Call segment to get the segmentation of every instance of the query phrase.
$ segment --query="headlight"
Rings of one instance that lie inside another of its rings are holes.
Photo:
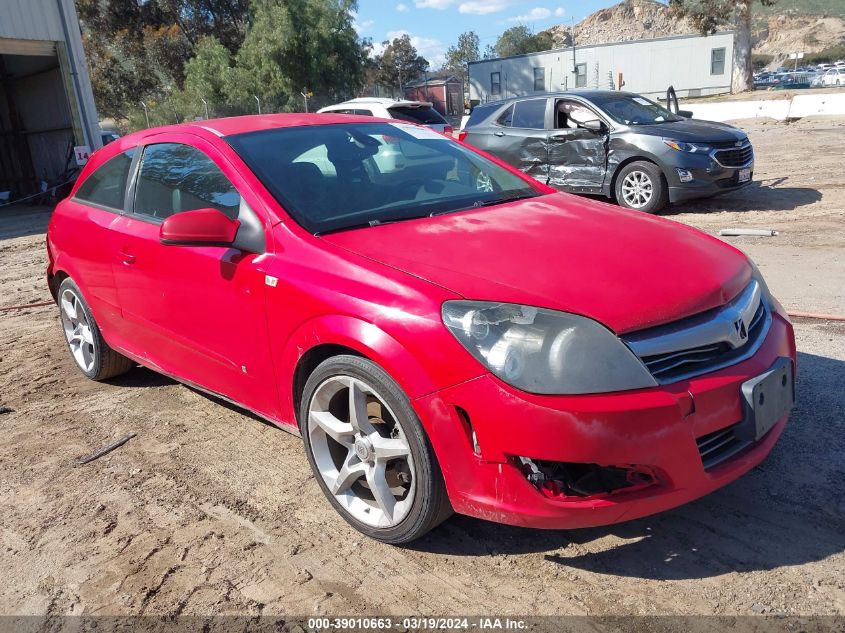
[[[445,325],[464,347],[492,373],[510,385],[531,393],[546,394],[580,394],[610,392],[650,387],[657,384],[651,374],[629,348],[610,331],[596,321],[577,315],[540,308],[503,303],[472,301],[449,301],[443,304],[442,317]]]
[[[663,141],[666,145],[675,150],[690,153],[707,154],[711,149],[711,147],[706,145],[679,141],[664,138]]]

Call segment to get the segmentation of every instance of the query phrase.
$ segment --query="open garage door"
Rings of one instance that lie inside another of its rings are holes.
[[[73,150],[77,138],[82,138],[81,122],[67,71],[66,56],[63,43],[22,40],[0,39],[0,192],[11,192],[11,199],[23,197],[56,185],[72,176],[75,169]]]

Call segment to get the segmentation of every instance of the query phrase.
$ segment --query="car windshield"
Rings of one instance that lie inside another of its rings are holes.
[[[292,218],[311,233],[323,233],[448,213],[541,195],[537,189],[518,176],[463,146],[428,128],[398,122],[392,123],[335,124],[271,129],[229,136],[225,138]]]
[[[667,109],[641,96],[623,95],[610,96],[595,98],[591,97],[591,100],[616,122],[627,125],[649,125],[684,120]]]

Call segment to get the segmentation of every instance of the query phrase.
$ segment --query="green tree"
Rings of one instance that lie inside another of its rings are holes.
[[[401,86],[408,82],[418,78],[429,69],[429,62],[423,57],[419,55],[417,50],[412,44],[409,36],[405,34],[400,37],[394,38],[392,42],[384,41],[385,47],[383,53],[376,57],[375,63],[377,68],[376,78],[378,83],[389,88],[397,87],[401,90]]]
[[[324,101],[342,100],[356,94],[363,82],[366,43],[360,41],[353,26],[351,14],[357,7],[355,0],[254,0],[252,22],[241,48],[237,54],[228,89],[229,98],[242,105],[254,102],[254,95],[258,96],[269,110],[294,110],[302,106],[300,91],[306,88],[317,96],[314,106]]]
[[[76,0],[95,98],[101,114],[117,118],[128,116],[141,100],[158,100],[167,95],[166,85],[182,88],[185,62],[195,53],[195,46],[204,36],[215,35],[232,53],[240,47],[246,27],[249,0]]]
[[[751,31],[753,7],[753,0],[669,0],[669,5],[675,17],[688,17],[703,35],[711,34],[721,27],[730,26],[735,31],[731,91],[735,93],[753,89],[752,36]],[[773,6],[776,0],[758,0],[762,6]]]
[[[472,31],[462,33],[459,37],[457,44],[448,48],[446,55],[446,62],[443,69],[461,79],[465,87],[468,86],[469,79],[468,72],[468,63],[476,61],[480,59],[479,47],[480,43],[478,35]]]
[[[535,34],[525,25],[517,25],[506,30],[499,36],[493,49],[496,57],[506,57],[548,50],[553,48],[553,38],[550,33],[546,32]]]

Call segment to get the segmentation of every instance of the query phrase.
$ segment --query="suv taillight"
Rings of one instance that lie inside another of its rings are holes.
[[[446,125],[443,129],[443,134],[447,136],[453,136],[453,134],[454,130],[452,126]]]
[[[457,138],[460,142],[464,141],[468,133],[464,130],[463,130],[461,131],[460,131]]]

